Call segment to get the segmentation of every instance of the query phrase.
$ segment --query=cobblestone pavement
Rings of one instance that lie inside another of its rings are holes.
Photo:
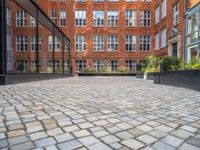
[[[66,150],[76,149],[81,150],[109,150],[113,149],[120,150],[138,149],[147,150],[172,150],[176,149],[185,150],[200,150],[200,92],[185,89],[153,84],[152,81],[148,81],[137,79],[133,77],[75,77],[73,78],[61,79],[14,85],[0,87],[0,149],[22,150],[27,149],[39,149],[53,150],[57,149]]]

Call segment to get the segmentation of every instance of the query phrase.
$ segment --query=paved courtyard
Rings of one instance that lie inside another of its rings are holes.
[[[70,150],[74,149],[79,150],[127,150],[131,149],[154,150],[172,150],[176,149],[185,150],[200,150],[200,92],[185,89],[153,84],[152,81],[148,81],[137,79],[133,77],[75,77],[73,78],[61,79],[5,86],[0,86],[0,149],[22,150],[27,149],[39,149],[54,150],[58,149],[65,150]]]

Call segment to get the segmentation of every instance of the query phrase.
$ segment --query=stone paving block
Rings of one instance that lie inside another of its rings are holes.
[[[162,139],[162,143],[163,142],[167,144],[172,146],[177,147],[180,145],[181,145],[181,144],[184,140],[181,139],[174,136],[169,135],[167,136],[166,137]]]
[[[86,130],[79,130],[72,133],[77,137],[82,137],[90,135],[90,133]]]
[[[153,130],[149,132],[149,134],[157,138],[159,138],[163,137],[167,135],[168,134],[164,132],[159,130]]]
[[[44,132],[35,132],[37,133],[33,133],[29,135],[32,140],[35,140],[47,137],[47,134]]]
[[[126,132],[128,132],[134,136],[135,137],[139,136],[140,135],[144,134],[144,131],[140,130],[141,129],[133,128],[135,129],[131,129]]]
[[[71,150],[76,149],[82,147],[82,145],[79,141],[75,140],[70,140],[72,141],[63,142],[65,143],[58,144],[59,149],[62,150]]]
[[[186,142],[193,145],[197,147],[199,147],[200,150],[200,138],[193,137],[189,137]]]
[[[10,147],[10,150],[29,150],[34,148],[34,147],[33,143],[29,141],[30,142],[27,142],[16,145]]]
[[[100,137],[105,136],[109,134],[110,133],[104,130],[101,130],[93,133],[96,137]]]
[[[179,129],[177,130],[176,130],[170,133],[170,134],[180,138],[182,139],[186,139],[190,136],[194,136],[194,134],[186,131],[184,130]]]
[[[127,139],[129,140],[125,140],[121,142],[122,144],[132,149],[136,149],[136,150],[141,148],[145,145],[140,142],[136,140],[132,139]]]
[[[124,130],[116,126],[112,126],[114,127],[107,128],[108,132],[113,133],[114,133]]]
[[[7,140],[3,139],[4,140],[0,140],[0,148],[4,148],[8,146],[8,144]]]
[[[2,139],[6,138],[6,137],[5,133],[0,133],[0,139]]]
[[[71,125],[73,126],[68,126],[63,128],[65,132],[73,132],[79,130],[79,127],[76,125]]]
[[[107,121],[114,124],[114,123],[118,123],[121,122],[119,119],[115,118],[109,118],[111,119],[107,119]]]
[[[74,138],[71,134],[67,133],[63,133],[63,134],[56,135],[55,138],[58,143],[59,143],[70,140],[74,139]]]
[[[145,124],[142,125],[138,126],[137,127],[137,128],[145,132],[148,132],[154,129],[150,126]]]
[[[105,120],[99,120],[94,122],[93,123],[97,126],[102,126],[110,123]]]
[[[111,148],[106,145],[102,143],[97,143],[88,147],[89,150],[112,150],[112,148]]]
[[[43,127],[41,126],[31,126],[33,127],[29,127],[27,130],[28,133],[32,133],[38,131],[42,131],[43,129]]]
[[[105,143],[110,144],[117,142],[118,142],[121,140],[115,136],[111,135],[109,135],[101,138]]]
[[[181,127],[180,128],[189,132],[195,133],[195,131],[196,133],[198,129],[195,128],[187,125],[185,125]]]
[[[88,122],[84,123],[78,124],[79,127],[83,129],[90,128],[94,126],[94,125]]]
[[[50,137],[49,138],[45,138],[41,139],[35,141],[36,146],[39,147],[47,147],[47,146],[56,144],[56,140],[55,142],[54,138]]]
[[[174,129],[165,125],[162,125],[155,128],[155,129],[165,132],[166,132],[166,133],[171,131],[174,130]]]
[[[26,136],[20,136],[16,137],[8,139],[8,141],[10,145],[14,145],[19,144],[25,142],[29,140]]]
[[[134,137],[134,136],[126,131],[121,131],[123,132],[116,133],[116,136],[124,140],[129,139],[133,137]]]
[[[187,143],[182,143],[184,144],[180,146],[179,150],[199,150],[200,148]]]
[[[23,130],[13,130],[15,131],[11,131],[7,132],[7,134],[9,138],[18,136],[25,135],[25,131]]]
[[[128,129],[133,128],[133,126],[127,123],[120,123],[116,124],[116,126],[122,129]]]
[[[114,149],[119,149],[123,146],[122,145],[118,143],[114,143],[109,145]]]
[[[151,144],[157,141],[158,139],[155,138],[151,136],[146,134],[147,135],[142,135],[137,138],[138,140],[142,141],[142,142],[147,144]]]
[[[48,150],[58,150],[56,146],[54,145],[50,146],[49,146],[44,149]]]
[[[96,143],[100,142],[98,139],[93,136],[89,136],[81,138],[77,139],[84,145],[87,146],[92,145]]]
[[[47,130],[47,134],[50,136],[54,136],[62,133],[64,132],[60,129],[62,128],[55,128],[53,129]]]
[[[166,144],[162,142],[158,141],[159,142],[156,142],[153,146],[154,149],[159,150],[175,150],[176,148],[172,146]]]

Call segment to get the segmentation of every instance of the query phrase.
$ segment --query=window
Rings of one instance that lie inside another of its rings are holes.
[[[19,27],[25,27],[27,24],[27,16],[25,12],[26,11],[20,10],[18,11],[16,11],[16,26]]]
[[[165,28],[161,30],[161,48],[167,47],[166,46],[166,28]]]
[[[179,3],[177,2],[173,7],[173,25],[176,26],[178,24],[179,20]]]
[[[118,60],[109,60],[109,67],[110,71],[115,72],[113,71],[118,71]]]
[[[16,68],[17,72],[27,72],[28,70],[28,61],[26,60],[16,60]]]
[[[125,61],[126,67],[128,70],[128,71],[132,72],[136,72],[136,61],[134,60],[127,60]]]
[[[28,45],[27,36],[25,36],[19,35],[21,36],[17,36],[16,39],[16,47],[18,52],[20,52],[27,51],[28,47]]]
[[[75,11],[75,24],[77,27],[81,27],[86,26],[86,11]]]
[[[150,12],[149,10],[143,10],[145,11],[141,11],[140,14],[140,26],[143,27],[149,27],[150,25],[150,15],[151,17]]]
[[[76,67],[75,68],[77,72],[79,72],[84,71],[84,70],[86,67],[86,60],[76,60]]]
[[[36,27],[37,23],[35,19],[35,17],[34,19],[31,15],[30,20],[30,27]]]
[[[118,36],[116,35],[108,35],[108,51],[118,51]]]
[[[37,62],[38,64],[39,69],[41,69],[41,61],[39,60],[31,60],[31,72],[36,72],[37,70]]]
[[[111,27],[117,27],[118,25],[118,11],[108,11],[108,26]]]
[[[64,10],[60,10],[60,26],[66,26],[66,11]]]
[[[156,24],[159,23],[160,19],[160,7],[158,5],[155,10],[155,22]]]
[[[145,51],[149,51],[150,49],[150,36],[148,35],[141,35],[140,38],[140,50]]]
[[[65,60],[64,63],[64,71],[65,73],[69,72],[69,60]]]
[[[167,17],[166,16],[166,5],[167,7],[166,1],[168,0],[162,0],[162,7],[161,18]]]
[[[59,43],[59,39],[55,36],[54,38],[55,40],[54,51],[59,51],[60,49]],[[53,36],[49,36],[49,43],[48,41],[49,45],[48,43],[49,47],[49,52],[52,52],[53,50]]]
[[[96,27],[100,27],[104,26],[104,11],[94,11],[93,14],[93,25]]]
[[[64,45],[64,52],[69,52],[70,48],[70,45],[68,44],[66,45]]]
[[[48,60],[48,67],[52,69],[53,71],[53,64],[54,66],[56,71],[58,71],[60,67],[60,65],[59,60]]]
[[[7,25],[11,25],[12,19],[11,15],[11,11],[8,7],[6,10],[6,17]]]
[[[93,63],[93,67],[96,73],[97,72],[103,72],[104,66],[104,61],[102,60],[94,60]]]
[[[142,2],[151,2],[151,0],[139,0]]]
[[[127,35],[126,38],[126,50],[127,52],[131,52],[136,50],[136,36],[134,35]]]
[[[139,65],[141,66],[137,68],[137,71],[140,71],[144,69],[146,65],[146,61],[144,60],[139,60]]]
[[[30,37],[30,41],[31,51],[32,51],[36,52],[37,46],[37,36],[32,36]],[[39,36],[38,43],[38,50],[41,51],[42,43],[41,39]]]
[[[58,18],[57,14],[57,10],[51,10],[51,17],[50,17],[52,21],[56,24],[57,24],[57,16]]]
[[[155,35],[155,50],[159,50],[159,46],[160,48],[159,43],[160,41],[159,40],[160,38],[159,33],[158,31]]]
[[[77,35],[75,38],[75,47],[76,51],[81,52],[86,50],[86,39],[84,35]]]
[[[104,36],[102,35],[94,35],[93,38],[93,50],[96,51],[103,51],[104,49]]]
[[[131,10],[127,10],[126,13],[126,26],[129,27],[135,27],[136,25],[136,11]]]

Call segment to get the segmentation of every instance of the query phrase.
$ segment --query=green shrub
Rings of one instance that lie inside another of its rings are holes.
[[[181,65],[180,59],[179,61],[177,58],[173,57],[167,57],[163,59],[161,63],[162,67],[163,70],[166,71],[174,71],[180,69]]]
[[[199,61],[195,59],[196,60],[192,60],[191,63],[190,63],[186,65],[185,64],[185,69],[192,70],[200,69],[200,61]]]
[[[91,72],[95,72],[94,68],[90,67],[82,69],[82,72],[90,73]]]
[[[160,70],[160,62],[161,62],[160,58],[156,57],[158,56],[151,55],[145,58],[146,63],[146,67],[144,68],[144,72],[148,73],[153,72],[159,72]]]

